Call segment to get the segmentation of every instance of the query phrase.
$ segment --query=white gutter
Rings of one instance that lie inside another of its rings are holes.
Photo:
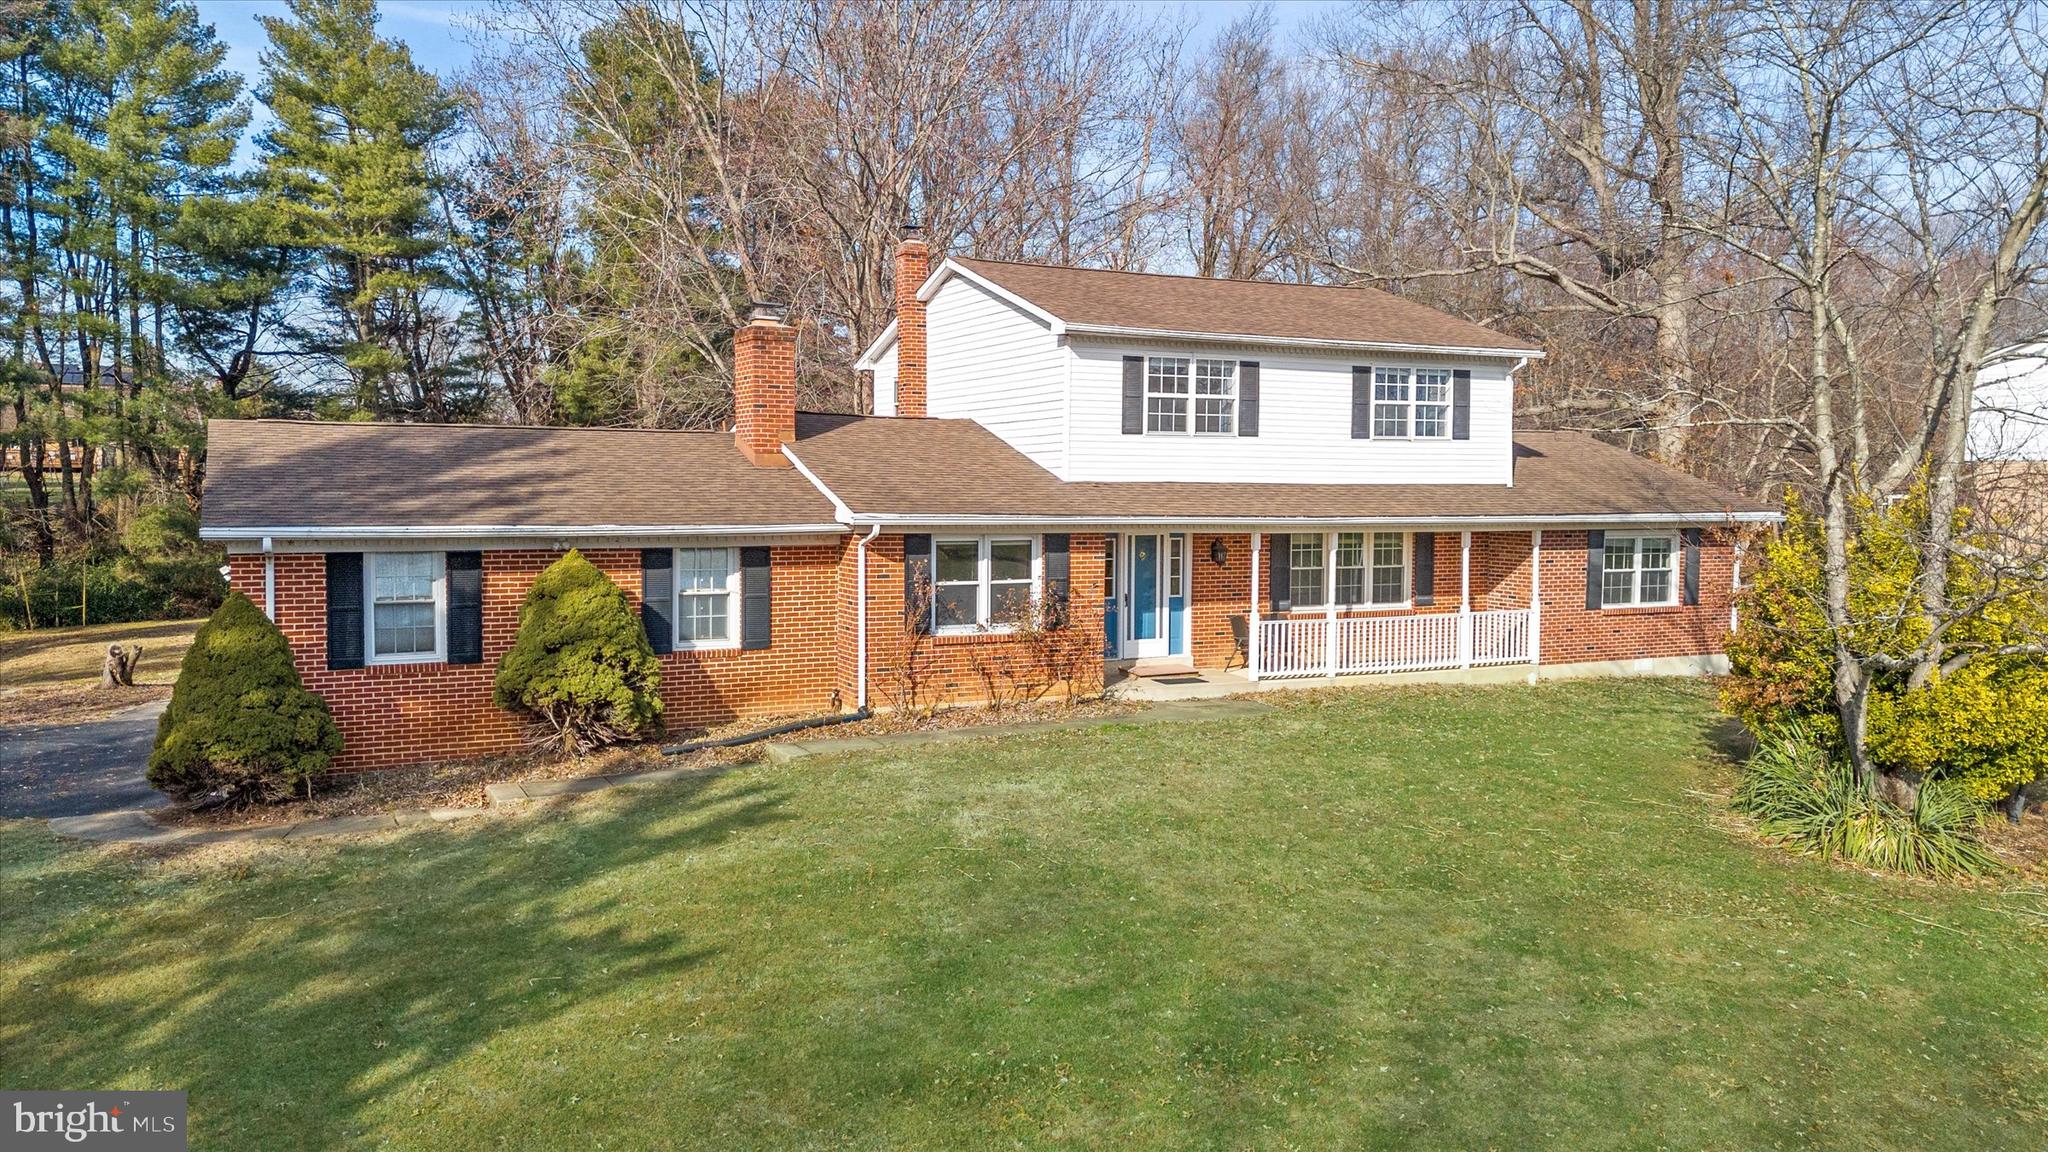
[[[781,446],[781,453],[806,480],[831,503],[836,517],[844,524],[854,524],[854,516],[850,509],[838,495],[833,491],[795,455],[788,443]]]
[[[1394,526],[1427,525],[1511,527],[1574,525],[1619,525],[1652,524],[1724,525],[1730,523],[1777,523],[1783,520],[1782,512],[1675,512],[1665,513],[1475,516],[1274,517],[1270,516],[1103,516],[1071,517],[1036,515],[856,514],[850,522],[855,525],[962,526],[1060,525],[1081,527],[1139,525],[1173,525],[1193,527],[1231,527],[1244,525],[1295,526]]]
[[[201,540],[320,539],[355,540],[431,538],[462,539],[498,537],[528,538],[541,537],[557,538],[591,536],[719,536],[844,534],[846,523],[834,522],[808,524],[728,525],[685,524],[681,525],[609,524],[543,525],[421,525],[345,526],[291,525],[200,529]]]
[[[868,605],[867,578],[867,546],[881,533],[881,526],[877,523],[866,536],[857,539],[857,623],[856,656],[857,666],[856,709],[865,709],[867,705],[868,684],[867,667]]]
[[[1215,343],[1229,343],[1442,355],[1460,357],[1539,359],[1546,354],[1540,350],[1519,348],[1443,346],[1382,341],[1355,341],[1288,337],[1225,332],[1168,330],[1117,326],[1067,323],[1063,329],[1070,335],[1104,336],[1132,339],[1150,339]]]
[[[1509,459],[1507,463],[1507,476],[1506,487],[1514,488],[1516,454],[1518,447],[1513,437],[1513,405],[1516,374],[1526,367],[1533,357],[1523,356],[1515,365],[1507,370],[1505,376],[1510,390],[1509,417]]]

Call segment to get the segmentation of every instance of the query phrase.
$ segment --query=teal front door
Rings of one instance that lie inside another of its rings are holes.
[[[1125,538],[1125,563],[1122,568],[1127,577],[1119,615],[1125,623],[1126,633],[1121,655],[1127,658],[1142,658],[1166,655],[1168,651],[1167,606],[1165,602],[1165,563],[1164,538],[1157,534],[1133,534]]]

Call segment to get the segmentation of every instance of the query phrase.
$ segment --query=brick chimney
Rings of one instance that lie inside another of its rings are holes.
[[[922,417],[927,416],[927,345],[926,304],[916,296],[929,274],[929,255],[919,224],[911,222],[904,224],[903,237],[896,248],[895,291],[898,329],[896,399],[896,411],[899,416]]]
[[[735,431],[738,448],[758,467],[789,467],[790,461],[781,453],[781,445],[794,441],[796,397],[795,330],[782,322],[785,308],[777,303],[755,302],[750,307],[749,322],[734,333]]]

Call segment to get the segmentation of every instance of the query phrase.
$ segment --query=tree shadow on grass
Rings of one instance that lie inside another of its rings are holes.
[[[595,812],[550,813],[447,833],[431,830],[295,860],[272,846],[238,866],[115,864],[85,848],[25,874],[0,862],[0,895],[39,902],[34,912],[0,913],[0,971],[23,978],[0,1017],[0,1062],[12,1087],[171,1088],[190,1091],[195,1147],[320,1148],[348,1145],[406,1094],[428,1114],[444,1101],[436,1073],[516,1029],[524,1037],[635,980],[665,980],[718,956],[644,899],[623,899],[633,870],[666,855],[712,851],[756,829],[786,820],[784,792],[756,784],[715,788],[708,779],[684,781]],[[481,1091],[504,1094],[486,1110],[514,1127],[520,1106],[517,1083],[463,1081],[465,1113]],[[531,1053],[507,1053],[506,1067],[518,1067]]]
[[[1738,768],[1747,763],[1754,752],[1756,740],[1746,727],[1733,717],[1716,714],[1705,721],[1702,730],[1704,740],[1717,757],[1727,764]]]

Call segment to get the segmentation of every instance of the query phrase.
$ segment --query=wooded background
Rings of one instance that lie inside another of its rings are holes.
[[[490,11],[470,70],[438,79],[379,33],[372,0],[299,0],[272,19],[259,75],[225,72],[223,46],[189,6],[162,0],[4,0],[0,145],[5,474],[0,543],[17,566],[135,548],[136,525],[185,532],[204,466],[203,419],[225,415],[713,427],[729,414],[729,336],[751,298],[788,302],[800,331],[804,405],[857,412],[867,401],[852,358],[889,320],[891,251],[908,218],[943,252],[1210,276],[1374,285],[1543,343],[1550,355],[1521,374],[1520,422],[1591,429],[1757,496],[1894,493],[1918,482],[1954,489],[1974,374],[1989,350],[2037,329],[2044,181],[2048,181],[2048,61],[2034,4],[1775,0],[1509,0],[1337,6],[1280,41],[1260,10],[1196,44],[1174,13],[1065,0],[704,0],[511,0]]]

